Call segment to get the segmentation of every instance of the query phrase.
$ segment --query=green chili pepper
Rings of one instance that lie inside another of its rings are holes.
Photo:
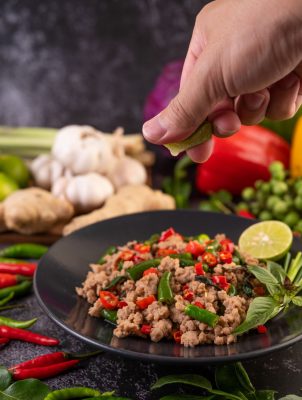
[[[25,280],[17,285],[0,289],[0,299],[3,299],[7,297],[11,294],[9,293],[14,293],[14,296],[17,297],[27,294],[30,290],[32,285],[32,281],[30,280]]]
[[[172,290],[170,284],[171,272],[166,271],[162,276],[159,283],[158,288],[158,301],[169,304],[173,304],[174,298]]]
[[[196,260],[191,260],[180,258],[179,259],[179,263],[180,267],[193,266],[199,261]]]
[[[3,325],[8,326],[14,328],[18,328],[25,329],[30,327],[35,324],[35,323],[37,320],[37,318],[25,321],[20,321],[9,318],[2,316],[0,316],[0,325]]]
[[[15,309],[25,308],[25,306],[21,304],[14,304],[12,305],[2,306],[0,307],[0,311],[10,310]]]
[[[117,318],[117,311],[115,310],[110,310],[102,309],[101,312],[101,316],[106,320],[114,324],[116,324]]]
[[[76,388],[71,388],[56,390],[50,393],[46,396],[44,400],[62,400],[77,399],[81,399],[86,396],[90,396],[95,397],[102,395],[101,394],[98,390],[90,389],[92,388],[78,387],[74,387]]]
[[[194,319],[204,323],[210,326],[211,327],[215,327],[218,322],[219,318],[219,316],[218,315],[207,310],[199,307],[192,304],[188,304],[185,308],[184,313]]]
[[[2,298],[2,300],[0,300],[0,306],[3,306],[9,302],[14,296],[14,292],[10,292],[6,297]]]
[[[126,276],[118,276],[112,280],[103,290],[108,290],[114,287],[119,283],[121,283],[128,279],[127,278]]]
[[[201,243],[205,243],[203,242],[210,240],[210,237],[206,234],[200,234],[197,236],[197,240]]]
[[[135,281],[139,279],[140,279],[143,274],[143,272],[150,268],[156,267],[161,263],[161,259],[150,259],[152,260],[147,260],[135,265],[127,270],[128,273],[131,278]]]
[[[18,264],[25,264],[29,263],[29,264],[32,262],[25,261],[21,259],[14,258],[10,258],[0,257],[0,263]]]
[[[156,233],[156,234],[151,235],[151,237],[143,243],[146,245],[150,245],[151,246],[157,242],[158,242],[158,241],[160,237],[160,235]]]
[[[235,296],[237,293],[237,291],[234,285],[232,284],[231,284],[227,293],[228,293],[229,296]]]
[[[193,258],[191,253],[182,253],[178,254],[171,254],[170,257],[175,259],[179,259],[192,260]]]
[[[21,244],[16,244],[5,248],[1,250],[0,251],[0,257],[12,258],[16,258],[18,259],[22,258],[27,259],[38,259],[42,257],[48,250],[49,249],[45,246],[39,244],[29,243],[19,243]]]
[[[103,264],[107,261],[103,258],[108,255],[112,255],[116,253],[118,249],[117,248],[116,246],[111,246],[109,247],[108,247],[101,257],[99,259],[97,262],[99,264]]]

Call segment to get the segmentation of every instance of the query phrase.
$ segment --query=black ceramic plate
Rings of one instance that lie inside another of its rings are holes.
[[[134,239],[141,240],[146,239],[152,234],[166,229],[171,226],[184,235],[194,235],[200,233],[206,233],[212,236],[218,233],[224,233],[236,242],[243,230],[253,223],[251,220],[220,214],[185,210],[183,211],[165,211],[142,213],[106,220],[78,231],[58,241],[40,261],[35,278],[35,291],[41,305],[48,315],[59,325],[70,333],[87,342],[105,350],[138,359],[154,361],[180,363],[215,363],[247,359],[269,353],[290,345],[301,339],[302,335],[302,311],[295,307],[290,308],[288,312],[276,318],[268,324],[268,334],[249,333],[240,338],[236,344],[220,346],[210,345],[203,345],[192,348],[186,348],[171,341],[164,341],[157,343],[134,337],[118,339],[112,335],[113,326],[101,319],[92,318],[87,315],[88,305],[85,301],[77,296],[74,288],[80,285],[85,278],[88,271],[88,264],[97,260],[104,250],[111,245],[122,244]],[[293,245],[293,251],[301,250],[301,245],[296,238]]]

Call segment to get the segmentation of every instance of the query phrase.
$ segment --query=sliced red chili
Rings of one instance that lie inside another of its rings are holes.
[[[127,306],[129,304],[127,302],[123,301],[118,301],[117,306],[117,308],[121,309],[122,308]]]
[[[151,246],[150,245],[146,245],[142,243],[138,243],[134,245],[134,250],[140,253],[149,253],[151,248]]]
[[[116,296],[112,293],[108,291],[101,291],[100,294],[100,300],[102,304],[105,309],[112,310],[116,308],[118,304],[118,297]]]
[[[156,301],[156,299],[154,295],[151,295],[136,301],[136,305],[141,309],[145,309],[151,304],[155,301]]]
[[[222,275],[214,275],[216,276],[212,276],[212,282],[217,285],[222,289],[226,291],[229,289],[230,285],[227,281],[226,277]]]
[[[267,327],[263,325],[259,325],[257,328],[258,333],[263,334],[267,333]]]
[[[180,343],[181,342],[182,332],[180,331],[176,331],[173,333],[173,337],[176,343]]]
[[[220,241],[221,249],[223,251],[229,251],[232,255],[233,253],[235,248],[234,244],[230,239],[226,238],[227,239],[224,239]]]
[[[158,275],[159,273],[158,269],[156,268],[152,268],[154,267],[150,268],[146,270],[143,272],[143,276],[149,275],[149,274],[153,273]]]
[[[189,287],[189,285],[188,284],[184,284],[182,287],[182,291],[184,291],[188,289]]]
[[[156,253],[157,257],[164,257],[168,256],[172,254],[176,254],[178,253],[175,249],[167,248],[159,248]]]
[[[194,297],[194,295],[193,291],[192,291],[188,289],[187,289],[184,291],[183,298],[188,301],[192,301]]]
[[[224,264],[229,263],[231,263],[233,259],[232,256],[231,252],[227,251],[222,251],[220,252],[219,253],[219,258],[220,262]]]
[[[205,246],[204,246],[200,243],[197,241],[189,241],[187,245],[186,244],[185,252],[191,253],[196,258],[201,255],[205,252]]]
[[[159,237],[159,242],[165,241],[166,240],[170,237],[176,234],[175,230],[172,227],[162,232],[160,238]]]
[[[141,333],[147,335],[149,335],[151,332],[151,325],[143,324],[145,325],[142,325],[141,329]]]
[[[202,263],[196,263],[195,266],[195,271],[196,275],[205,275],[205,272],[204,272]]]
[[[217,265],[218,261],[216,256],[214,254],[207,252],[203,254],[202,257],[203,262],[205,262],[209,267],[213,268]]]
[[[124,261],[131,261],[133,258],[135,254],[130,250],[125,250],[120,253],[119,258],[120,259]]]
[[[192,304],[200,308],[204,309],[205,307],[201,302],[197,301]]]

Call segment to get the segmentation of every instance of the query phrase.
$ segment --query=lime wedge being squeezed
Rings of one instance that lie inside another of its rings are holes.
[[[239,239],[239,247],[240,251],[244,252],[258,259],[278,260],[282,258],[289,250],[292,244],[293,236],[291,229],[284,223],[279,221],[264,221],[253,225],[246,229],[241,235]]]

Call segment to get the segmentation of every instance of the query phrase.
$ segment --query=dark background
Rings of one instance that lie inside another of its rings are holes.
[[[33,0],[1,0],[0,5],[0,124],[44,126],[60,127],[69,123],[90,124],[105,130],[112,130],[118,125],[125,126],[127,131],[137,131],[141,129],[144,100],[162,67],[168,61],[184,57],[191,34],[196,14],[207,1],[196,0]]]

